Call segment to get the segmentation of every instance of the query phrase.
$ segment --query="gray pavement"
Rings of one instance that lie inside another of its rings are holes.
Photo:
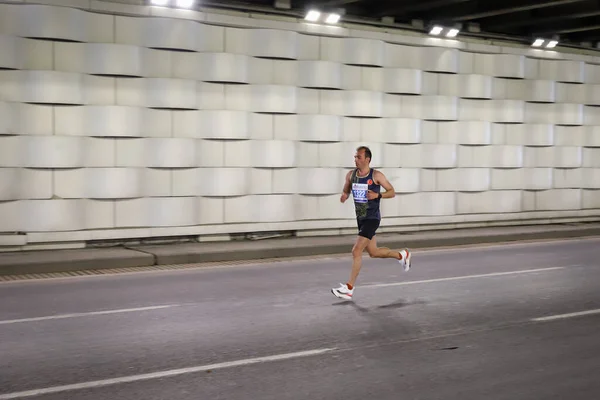
[[[600,362],[600,342],[596,336],[600,326],[600,239],[591,238],[567,241],[416,251],[412,270],[406,274],[394,261],[365,259],[353,302],[340,301],[331,295],[329,289],[348,278],[350,258],[345,257],[255,265],[0,283],[0,398],[79,399],[327,399],[332,398],[363,399],[367,396],[378,399],[559,399],[586,400],[600,397],[597,369]],[[562,316],[541,322],[535,318]],[[590,310],[588,315],[567,315]]]
[[[83,249],[32,251],[0,253],[0,275],[6,275],[93,270],[193,263],[250,260],[349,253],[355,239],[354,235],[326,237],[299,237],[257,240],[238,240],[226,242],[178,243],[155,245],[118,246],[106,248],[94,247]],[[409,232],[401,234],[378,234],[378,243],[391,248],[409,247],[413,249],[519,241],[600,236],[600,223],[596,222],[589,223],[458,229]]]

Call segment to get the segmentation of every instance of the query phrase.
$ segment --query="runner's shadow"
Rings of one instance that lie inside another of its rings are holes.
[[[343,301],[338,303],[334,303],[331,305],[336,306],[351,306],[361,313],[368,313],[370,309],[360,306],[353,301],[347,300],[349,301]]]
[[[426,304],[426,302],[422,300],[410,301],[406,301],[401,299],[395,302],[389,304],[383,305],[376,307],[379,309],[392,309],[403,308],[412,305],[422,304]]]
[[[370,309],[359,305],[353,301],[344,301],[331,304],[334,306],[351,306],[361,313],[367,313],[370,311],[375,310],[396,309],[403,308],[412,305],[421,304],[425,304],[426,302],[422,300],[411,301],[407,301],[402,299],[399,300],[392,303],[381,305]]]

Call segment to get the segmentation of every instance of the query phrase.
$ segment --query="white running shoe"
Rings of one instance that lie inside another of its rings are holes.
[[[332,288],[331,291],[336,297],[348,300],[352,300],[353,293],[354,289],[349,289],[347,285],[348,284],[341,284],[340,282],[340,287],[336,288]]]
[[[412,254],[408,249],[404,249],[399,252],[402,257],[402,259],[397,261],[403,266],[404,271],[409,271],[411,267],[411,260]]]

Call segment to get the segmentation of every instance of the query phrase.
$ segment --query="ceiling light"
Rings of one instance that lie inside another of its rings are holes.
[[[434,26],[430,31],[429,33],[432,35],[438,35],[442,32],[443,28],[440,26]]]
[[[532,45],[534,47],[538,47],[542,46],[545,41],[546,40],[542,39],[538,38],[539,39],[536,39]]]
[[[329,24],[333,24],[337,23],[340,19],[340,15],[338,14],[329,14],[325,22]]]
[[[305,18],[307,20],[311,22],[317,22],[320,17],[320,12],[313,10],[312,10],[308,12]]]
[[[546,48],[552,48],[556,47],[556,46],[558,43],[558,41],[554,40],[550,41],[546,46]]]
[[[458,29],[454,28],[452,29],[450,29],[446,35],[446,37],[456,37],[458,35],[459,31]]]
[[[167,4],[169,0],[153,0],[150,2],[154,5],[163,6]]]
[[[177,0],[177,6],[183,8],[190,8],[193,6],[194,2],[194,0]]]

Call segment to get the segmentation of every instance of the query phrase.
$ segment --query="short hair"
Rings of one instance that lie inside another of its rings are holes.
[[[371,159],[372,161],[372,153],[368,146],[361,146],[356,149],[357,152],[363,150],[364,150],[365,154],[365,157]]]

